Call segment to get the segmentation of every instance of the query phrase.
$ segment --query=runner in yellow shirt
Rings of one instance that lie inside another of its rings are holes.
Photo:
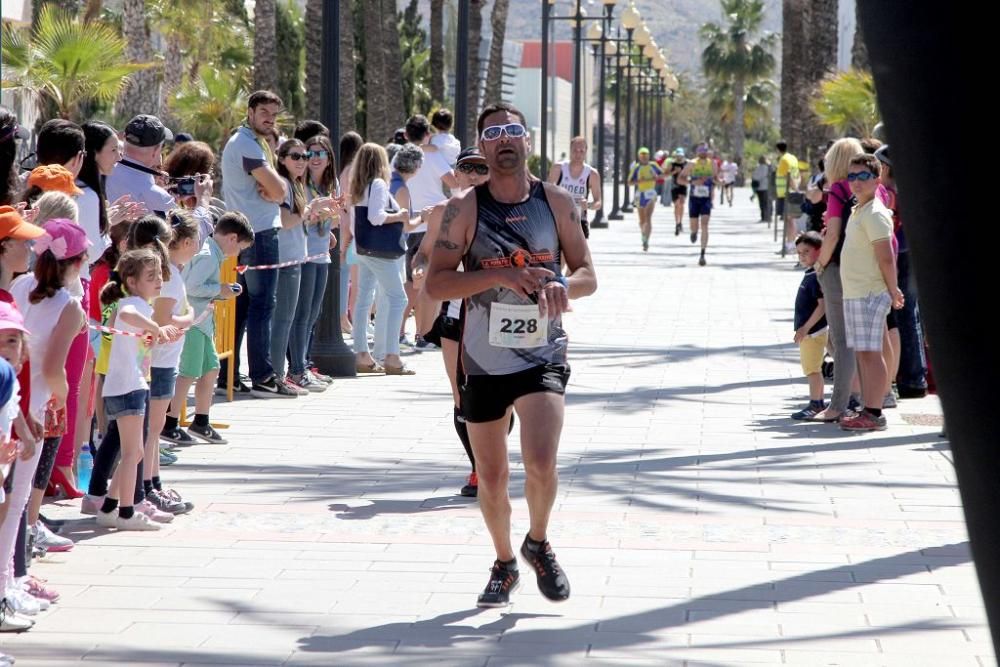
[[[776,211],[778,216],[783,222],[784,234],[780,253],[783,257],[789,252],[794,253],[794,224],[793,220],[796,213],[791,206],[786,206],[786,199],[790,193],[794,195],[798,190],[800,178],[799,159],[787,151],[787,143],[780,141],[775,145],[779,155],[776,171]]]
[[[696,148],[697,159],[688,163],[682,175],[691,182],[689,202],[689,214],[691,226],[691,243],[696,243],[701,231],[701,248],[700,257],[698,262],[701,267],[706,265],[705,253],[707,248],[709,235],[708,228],[712,207],[713,186],[719,182],[718,170],[714,161],[708,157],[709,151],[707,145],[701,144]]]
[[[654,162],[650,161],[650,152],[648,148],[643,147],[638,150],[637,161],[633,162],[629,170],[629,183],[635,185],[635,205],[638,212],[643,252],[648,251],[649,241],[651,235],[652,217],[657,198],[656,187],[657,178],[663,174],[663,170]]]

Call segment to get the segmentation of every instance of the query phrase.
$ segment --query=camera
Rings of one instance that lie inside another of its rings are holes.
[[[168,190],[171,194],[175,194],[179,196],[195,196],[195,187],[197,180],[195,176],[180,177],[172,178]]]

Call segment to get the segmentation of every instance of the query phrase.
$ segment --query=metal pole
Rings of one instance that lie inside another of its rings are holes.
[[[356,375],[355,354],[344,342],[341,329],[340,278],[341,265],[339,248],[331,251],[331,263],[328,272],[326,290],[323,298],[322,315],[317,323],[310,352],[310,356],[321,372],[334,376],[347,377]],[[322,45],[322,76],[321,117],[335,139],[339,134],[340,0],[334,0],[323,4]]]
[[[620,196],[621,165],[620,144],[621,106],[621,90],[623,82],[623,70],[620,57],[620,47],[616,48],[615,62],[616,72],[614,126],[613,169],[613,201],[612,210],[608,217],[609,220],[622,220],[623,216],[620,211]],[[620,39],[620,27],[616,33]]]
[[[576,0],[576,12],[574,16],[573,42],[574,70],[571,131],[573,137],[579,136],[581,132],[581,115],[583,78],[582,73],[582,63],[583,59],[582,48],[582,23],[581,0]]]
[[[468,96],[469,52],[469,0],[458,0],[458,26],[456,60],[455,89],[456,136],[463,146],[470,145],[468,133]]]
[[[624,159],[622,163],[625,168],[624,189],[624,200],[620,210],[628,214],[633,210],[630,199],[628,178],[632,149],[631,143],[632,131],[630,126],[632,115],[632,42],[634,29],[626,29],[627,35],[625,84],[626,88],[626,122]]]
[[[540,175],[542,179],[546,179],[548,172],[548,91],[548,52],[549,48],[548,29],[550,10],[549,0],[542,0],[542,30],[541,53],[541,89],[540,138],[541,146]]]
[[[665,150],[665,146],[663,144],[663,102],[665,94],[664,87],[661,80],[660,88],[658,92],[657,101],[656,132],[656,139],[657,147]]]
[[[599,52],[599,71],[598,118],[598,126],[597,139],[598,143],[597,162],[597,169],[601,182],[602,193],[600,193],[602,205],[597,211],[591,224],[591,228],[607,228],[607,223],[604,219],[604,195],[603,191],[605,180],[605,107],[606,79],[605,75],[606,65],[606,50],[607,38],[606,31],[602,29]]]

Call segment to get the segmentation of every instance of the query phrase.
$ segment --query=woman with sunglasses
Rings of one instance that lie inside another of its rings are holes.
[[[275,377],[279,390],[278,394],[284,397],[293,397],[307,394],[311,391],[325,391],[326,384],[306,381],[307,387],[300,386],[285,376],[285,365],[290,335],[298,304],[301,281],[302,265],[307,255],[307,234],[303,223],[313,220],[314,216],[325,212],[331,201],[326,197],[319,197],[307,202],[306,189],[306,176],[308,156],[303,142],[290,138],[281,144],[277,153],[277,171],[286,181],[287,198],[280,206],[282,228],[278,231],[278,263],[295,262],[298,263],[278,269],[277,299],[271,326],[271,358]]]
[[[289,371],[291,381],[301,388],[311,391],[321,391],[332,383],[332,378],[311,370],[308,358],[313,329],[320,316],[330,263],[330,250],[336,247],[337,239],[332,232],[333,226],[339,223],[339,206],[337,211],[329,211],[306,220],[303,226],[306,238],[306,251],[309,261],[301,265],[299,297],[289,339]],[[308,159],[305,188],[306,199],[309,203],[324,198],[332,198],[339,204],[340,190],[332,146],[328,136],[316,135],[306,141],[306,152]]]

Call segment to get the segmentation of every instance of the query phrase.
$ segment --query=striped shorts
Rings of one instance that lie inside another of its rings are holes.
[[[878,294],[873,294],[860,298],[844,298],[843,303],[847,346],[856,351],[882,352],[883,335],[886,325],[886,318],[891,308],[891,298],[889,293],[886,291]]]

